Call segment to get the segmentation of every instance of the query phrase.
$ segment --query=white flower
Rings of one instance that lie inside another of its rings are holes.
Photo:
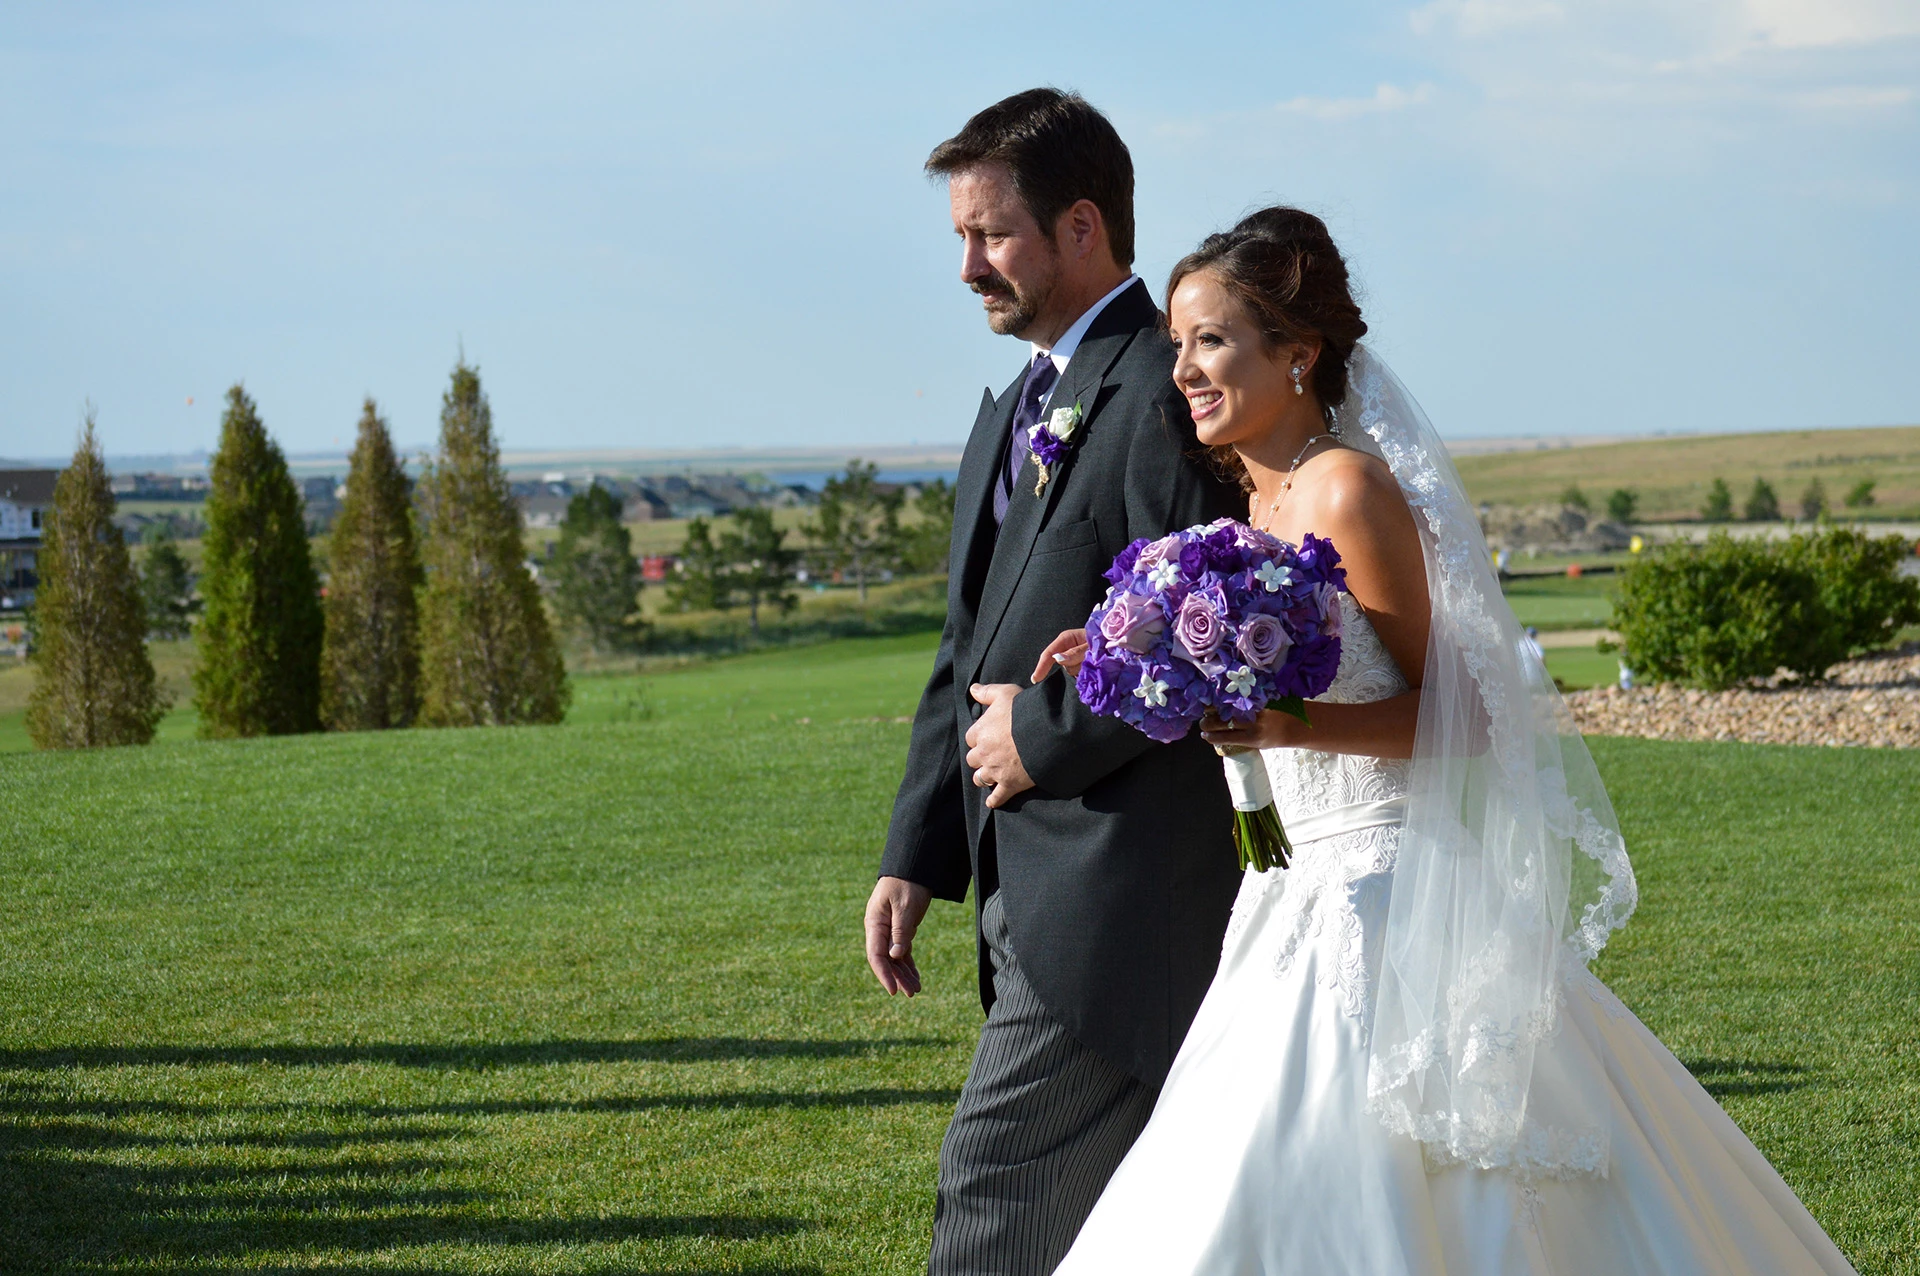
[[[1168,684],[1164,681],[1153,679],[1150,673],[1143,672],[1140,681],[1133,694],[1142,700],[1147,707],[1152,708],[1164,707],[1167,703]]]
[[[1276,592],[1292,583],[1294,574],[1291,567],[1277,564],[1271,560],[1267,560],[1256,570],[1255,575],[1268,592]]]
[[[1082,420],[1082,412],[1081,405],[1077,403],[1071,407],[1058,408],[1053,411],[1045,425],[1046,430],[1054,437],[1063,441],[1069,440],[1077,430]]]
[[[1179,566],[1171,561],[1163,561],[1151,567],[1148,578],[1150,584],[1155,588],[1163,591],[1172,587],[1180,578]]]
[[[1250,667],[1244,665],[1228,673],[1227,678],[1229,689],[1232,694],[1244,697],[1250,694],[1256,682],[1256,675]]]

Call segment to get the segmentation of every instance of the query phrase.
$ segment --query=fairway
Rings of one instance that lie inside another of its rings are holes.
[[[935,1154],[978,1027],[968,913],[941,904],[922,933],[926,995],[892,1002],[874,989],[860,954],[859,915],[874,867],[933,637],[842,642],[638,677],[579,678],[571,721],[559,728],[328,736],[0,758],[5,896],[0,962],[0,1271],[908,1273],[923,1269]],[[1706,1082],[1866,1274],[1920,1271],[1920,894],[1912,875],[1920,757],[1904,753],[1595,740],[1642,882],[1642,910],[1602,960],[1600,972]]]

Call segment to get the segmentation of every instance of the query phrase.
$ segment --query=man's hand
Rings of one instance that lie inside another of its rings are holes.
[[[927,887],[898,877],[882,876],[870,896],[865,915],[866,948],[870,965],[883,988],[891,995],[904,991],[910,998],[921,990],[921,980],[911,954],[912,940],[930,903],[931,893]]]
[[[964,736],[969,748],[965,761],[973,773],[973,784],[993,790],[985,799],[988,808],[998,808],[1020,793],[1034,786],[1020,758],[1013,736],[1011,721],[1012,702],[1021,689],[1017,684],[973,684],[969,690],[974,700],[986,706],[985,712],[972,725]]]

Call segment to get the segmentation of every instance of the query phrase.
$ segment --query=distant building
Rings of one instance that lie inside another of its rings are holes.
[[[41,544],[47,512],[51,509],[58,470],[0,470],[0,609],[15,610],[31,604],[37,585],[37,553]]]
[[[656,493],[643,489],[626,494],[622,512],[622,522],[647,522],[672,518],[672,511],[668,502]]]

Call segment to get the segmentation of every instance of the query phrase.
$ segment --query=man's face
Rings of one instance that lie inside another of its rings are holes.
[[[1045,310],[1059,277],[1062,262],[1053,238],[1039,227],[1016,192],[1010,172],[1002,164],[983,164],[954,173],[949,184],[954,229],[964,242],[961,280],[982,297],[990,329],[1000,334],[1022,336]]]

